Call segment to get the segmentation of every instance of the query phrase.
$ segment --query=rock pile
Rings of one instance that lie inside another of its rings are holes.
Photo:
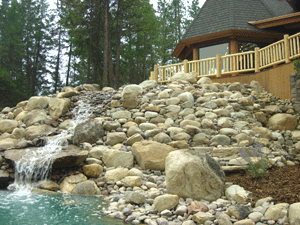
[[[88,195],[104,195],[110,206],[102,210],[103,214],[134,224],[182,224],[186,225],[197,224],[245,225],[252,224],[300,224],[300,203],[291,204],[283,203],[274,205],[271,197],[259,200],[253,208],[250,203],[251,194],[241,187],[236,185],[225,183],[225,173],[229,171],[237,171],[249,168],[249,163],[254,163],[263,157],[268,160],[268,167],[276,166],[293,165],[300,159],[300,144],[299,117],[294,112],[292,102],[281,100],[266,91],[256,82],[252,81],[250,85],[244,85],[240,83],[226,84],[213,83],[209,78],[194,79],[192,74],[187,74],[186,80],[176,79],[169,84],[160,85],[153,81],[146,81],[138,85],[128,85],[117,90],[110,88],[99,89],[98,85],[86,85],[74,88],[66,87],[58,94],[47,97],[32,97],[27,101],[21,102],[14,108],[4,108],[0,115],[0,166],[0,182],[3,188],[13,181],[13,164],[23,156],[26,149],[33,151],[44,144],[46,136],[53,136],[70,127],[72,123],[70,109],[76,106],[77,100],[83,100],[93,107],[93,115],[88,122],[78,125],[69,146],[63,146],[63,151],[53,159],[53,172],[49,180],[42,183],[39,188],[66,193]]]

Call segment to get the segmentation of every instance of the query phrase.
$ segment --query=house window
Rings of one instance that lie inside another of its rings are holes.
[[[204,59],[214,57],[216,57],[217,54],[225,55],[229,54],[229,43],[223,43],[221,44],[210,46],[199,48],[199,59]]]
[[[259,46],[255,43],[242,42],[238,42],[238,51],[241,52],[254,51],[256,47],[257,47]]]

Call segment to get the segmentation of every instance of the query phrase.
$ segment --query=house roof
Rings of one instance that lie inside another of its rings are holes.
[[[182,39],[183,40],[189,39],[201,36],[215,33],[232,29],[256,31],[260,31],[260,29],[247,23],[250,21],[264,20],[269,18],[276,17],[296,12],[285,0],[207,0],[200,10],[198,14],[192,23],[187,30]]]

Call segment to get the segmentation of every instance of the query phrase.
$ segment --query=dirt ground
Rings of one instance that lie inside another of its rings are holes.
[[[290,166],[278,167],[269,169],[267,175],[260,178],[252,178],[248,173],[244,172],[238,173],[234,173],[226,175],[226,182],[231,182],[235,184],[239,185],[245,188],[245,190],[253,192],[253,198],[252,202],[254,205],[256,201],[262,198],[270,196],[274,198],[274,203],[293,203],[300,202],[300,163],[294,166]]]

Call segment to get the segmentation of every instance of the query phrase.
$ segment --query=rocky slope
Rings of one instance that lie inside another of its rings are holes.
[[[139,85],[128,85],[116,90],[109,88],[99,89],[98,85],[84,85],[76,88],[66,87],[61,92],[49,97],[32,97],[28,101],[20,102],[16,107],[3,109],[0,115],[0,165],[0,182],[3,188],[14,180],[14,163],[24,156],[26,150],[35,151],[46,143],[45,139],[58,134],[72,125],[72,110],[80,100],[92,106],[93,114],[87,122],[77,125],[72,138],[68,139],[69,145],[63,144],[61,153],[53,157],[53,170],[49,180],[40,183],[39,189],[65,193],[89,195],[103,195],[110,203],[109,207],[102,210],[103,214],[134,224],[223,224],[299,224],[300,218],[299,213],[300,203],[290,204],[272,204],[272,198],[260,199],[253,208],[249,202],[251,194],[239,186],[225,182],[225,172],[230,171],[237,171],[249,168],[249,163],[255,164],[262,159],[267,159],[267,167],[297,164],[300,157],[300,133],[298,125],[299,118],[294,112],[292,102],[280,100],[266,91],[254,80],[249,86],[238,83],[228,84],[213,83],[209,78],[196,79],[194,73],[174,76],[171,83],[164,85],[158,84],[154,81],[146,81]]]

